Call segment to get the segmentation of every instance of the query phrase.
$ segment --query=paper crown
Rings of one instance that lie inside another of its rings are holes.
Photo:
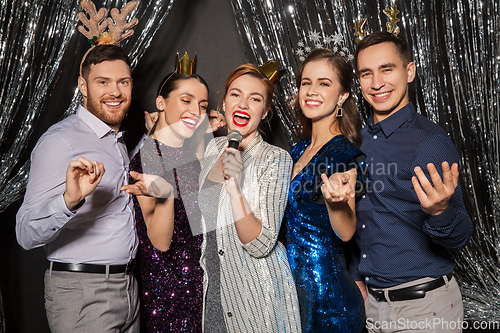
[[[179,52],[177,52],[175,60],[175,73],[182,74],[188,74],[192,75],[196,74],[197,59],[196,52],[192,60],[190,58],[188,52],[185,52],[185,53],[182,58],[179,58]]]
[[[396,16],[400,13],[397,9],[396,3],[390,7],[386,7],[382,12],[389,18],[389,22],[386,23],[387,32],[389,32],[397,36],[400,32],[400,28],[396,24],[401,20]],[[357,36],[356,41],[358,44],[367,34],[365,28],[364,30],[364,25],[368,19],[362,18],[359,20],[355,21],[354,31],[355,29],[354,35]]]
[[[127,16],[138,7],[137,1],[130,1],[119,11],[116,7],[110,10],[111,17],[107,17],[108,12],[106,8],[100,8],[98,12],[93,2],[89,0],[82,0],[80,4],[82,8],[87,14],[86,15],[83,11],[78,13],[78,18],[84,24],[79,26],[78,25],[78,30],[86,37],[92,46],[108,44],[117,44],[121,41],[133,35],[134,32],[131,28],[138,24],[138,19],[136,18],[127,23]],[[105,31],[107,27],[108,31]]]
[[[286,70],[278,70],[277,68],[279,67],[280,63],[279,61],[272,61],[272,59],[267,61],[259,67],[259,68],[268,78],[273,84],[277,82],[284,74]]]

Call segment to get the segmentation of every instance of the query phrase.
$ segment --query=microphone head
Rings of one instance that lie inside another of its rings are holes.
[[[227,136],[228,140],[228,147],[238,149],[239,145],[243,139],[243,137],[240,131],[235,129],[229,132]]]

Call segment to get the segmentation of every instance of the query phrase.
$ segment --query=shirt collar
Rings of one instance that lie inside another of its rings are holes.
[[[380,128],[386,137],[389,137],[394,131],[400,127],[405,123],[412,117],[415,112],[414,104],[410,101],[409,103],[399,110],[385,119],[381,121],[374,125],[374,115],[372,114],[368,120],[368,124],[370,132],[374,131],[379,128]]]
[[[106,134],[111,133],[115,136],[115,130],[110,127],[96,116],[89,111],[80,104],[77,109],[77,113],[78,117],[84,121],[95,133],[99,138],[103,138]],[[123,132],[118,132],[117,137],[118,138],[122,137]]]

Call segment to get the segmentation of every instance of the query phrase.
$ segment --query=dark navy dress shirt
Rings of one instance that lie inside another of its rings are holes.
[[[441,162],[446,161],[451,165],[459,161],[457,151],[446,133],[438,126],[416,112],[412,102],[379,123],[375,124],[372,115],[367,126],[362,130],[363,143],[361,149],[367,156],[365,162],[372,179],[370,186],[365,194],[357,203],[357,229],[355,238],[360,250],[359,263],[354,262],[350,270],[355,280],[364,280],[367,285],[374,288],[386,288],[425,277],[436,277],[450,273],[454,267],[454,260],[451,252],[463,248],[471,236],[473,227],[464,206],[460,184],[456,189],[446,210],[437,216],[427,215],[421,207],[411,181],[416,166],[420,166],[431,182],[427,169],[427,163],[433,163],[442,177]]]

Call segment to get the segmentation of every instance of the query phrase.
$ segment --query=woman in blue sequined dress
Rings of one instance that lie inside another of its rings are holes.
[[[287,225],[287,252],[293,275],[296,283],[300,306],[301,318],[303,332],[360,332],[364,324],[364,303],[359,289],[347,271],[344,253],[345,244],[353,235],[356,229],[355,202],[355,190],[354,185],[361,175],[360,163],[364,157],[363,153],[356,147],[360,145],[360,118],[354,101],[350,94],[352,68],[342,57],[329,50],[316,48],[301,65],[296,76],[298,95],[294,106],[303,129],[302,133],[303,139],[291,148],[291,155],[294,163],[286,213]]]
[[[134,201],[136,216],[136,227],[140,243],[137,253],[141,307],[141,332],[201,332],[203,271],[199,262],[202,239],[200,223],[201,217],[197,203],[199,186],[200,161],[194,153],[184,145],[185,139],[191,138],[205,116],[208,103],[208,88],[206,82],[198,75],[173,72],[165,77],[159,87],[156,102],[159,113],[152,135],[145,140],[140,150],[131,161],[130,167],[133,185],[125,186],[127,192],[135,194]],[[222,125],[214,124],[213,131]]]

